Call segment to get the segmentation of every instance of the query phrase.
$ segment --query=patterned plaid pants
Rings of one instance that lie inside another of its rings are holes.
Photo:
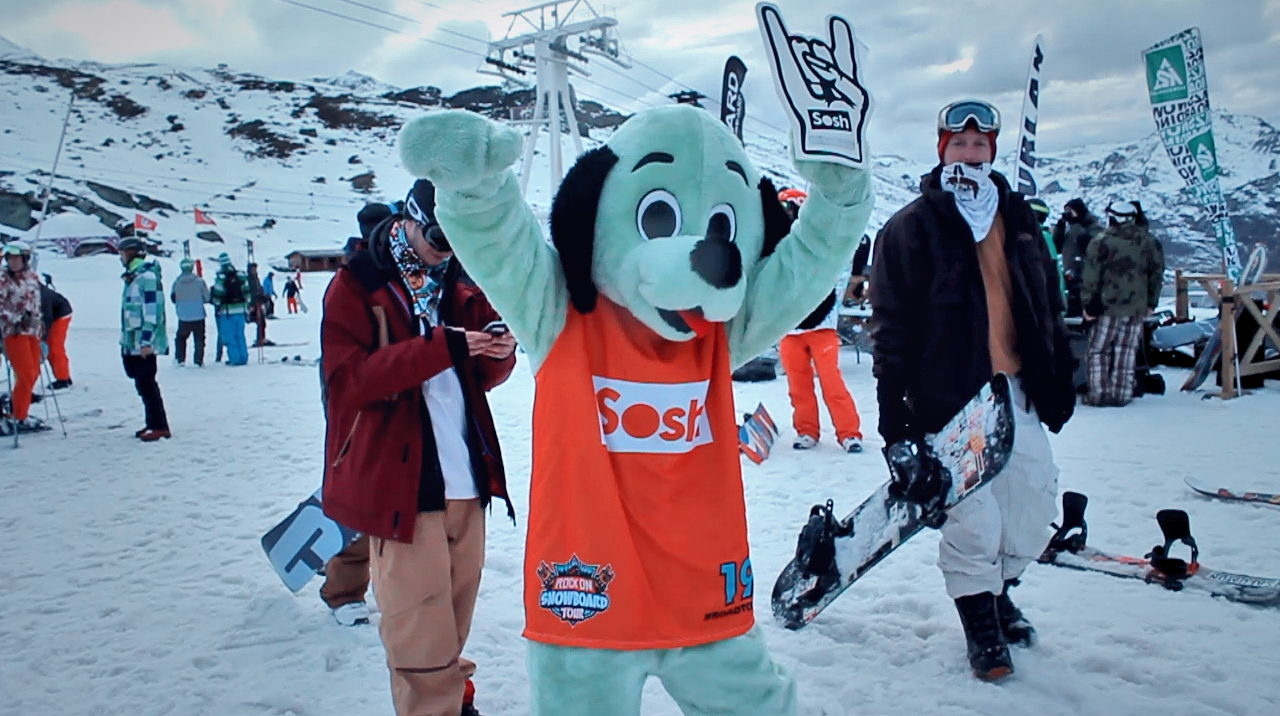
[[[1135,381],[1135,364],[1143,329],[1143,318],[1139,316],[1106,316],[1100,318],[1090,332],[1087,356],[1089,403],[1095,405],[1125,405],[1132,399]]]

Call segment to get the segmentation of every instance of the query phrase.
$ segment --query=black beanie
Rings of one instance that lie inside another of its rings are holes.
[[[384,220],[392,215],[392,209],[384,203],[370,203],[363,207],[357,214],[357,219],[363,240],[367,243],[374,228]]]
[[[433,184],[425,179],[418,179],[414,184],[406,197],[404,212],[408,218],[413,219],[421,224],[427,225],[435,223],[435,189]]]

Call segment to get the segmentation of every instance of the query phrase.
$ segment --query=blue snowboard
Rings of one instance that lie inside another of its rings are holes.
[[[321,490],[319,490],[302,502],[286,519],[266,533],[261,539],[262,546],[274,569],[287,588],[296,594],[320,571],[329,560],[347,547],[359,537],[359,533],[340,525],[325,515],[321,505]]]

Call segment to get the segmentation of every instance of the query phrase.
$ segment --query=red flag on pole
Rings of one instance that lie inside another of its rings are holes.
[[[152,231],[159,227],[157,222],[144,216],[141,214],[135,214],[135,222],[134,224],[135,230]]]
[[[213,219],[198,208],[194,208],[195,225],[216,225],[216,223]]]

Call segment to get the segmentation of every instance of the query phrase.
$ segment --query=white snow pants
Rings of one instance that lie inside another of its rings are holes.
[[[1011,379],[1011,396],[1014,406],[1015,436],[1012,454],[1004,469],[986,486],[950,510],[941,531],[938,565],[943,573],[948,594],[953,599],[982,592],[1001,593],[1005,581],[1018,578],[1026,567],[1041,555],[1051,536],[1049,525],[1058,516],[1056,504],[1058,473],[1048,440],[1034,407],[1030,406],[1018,378]]]

